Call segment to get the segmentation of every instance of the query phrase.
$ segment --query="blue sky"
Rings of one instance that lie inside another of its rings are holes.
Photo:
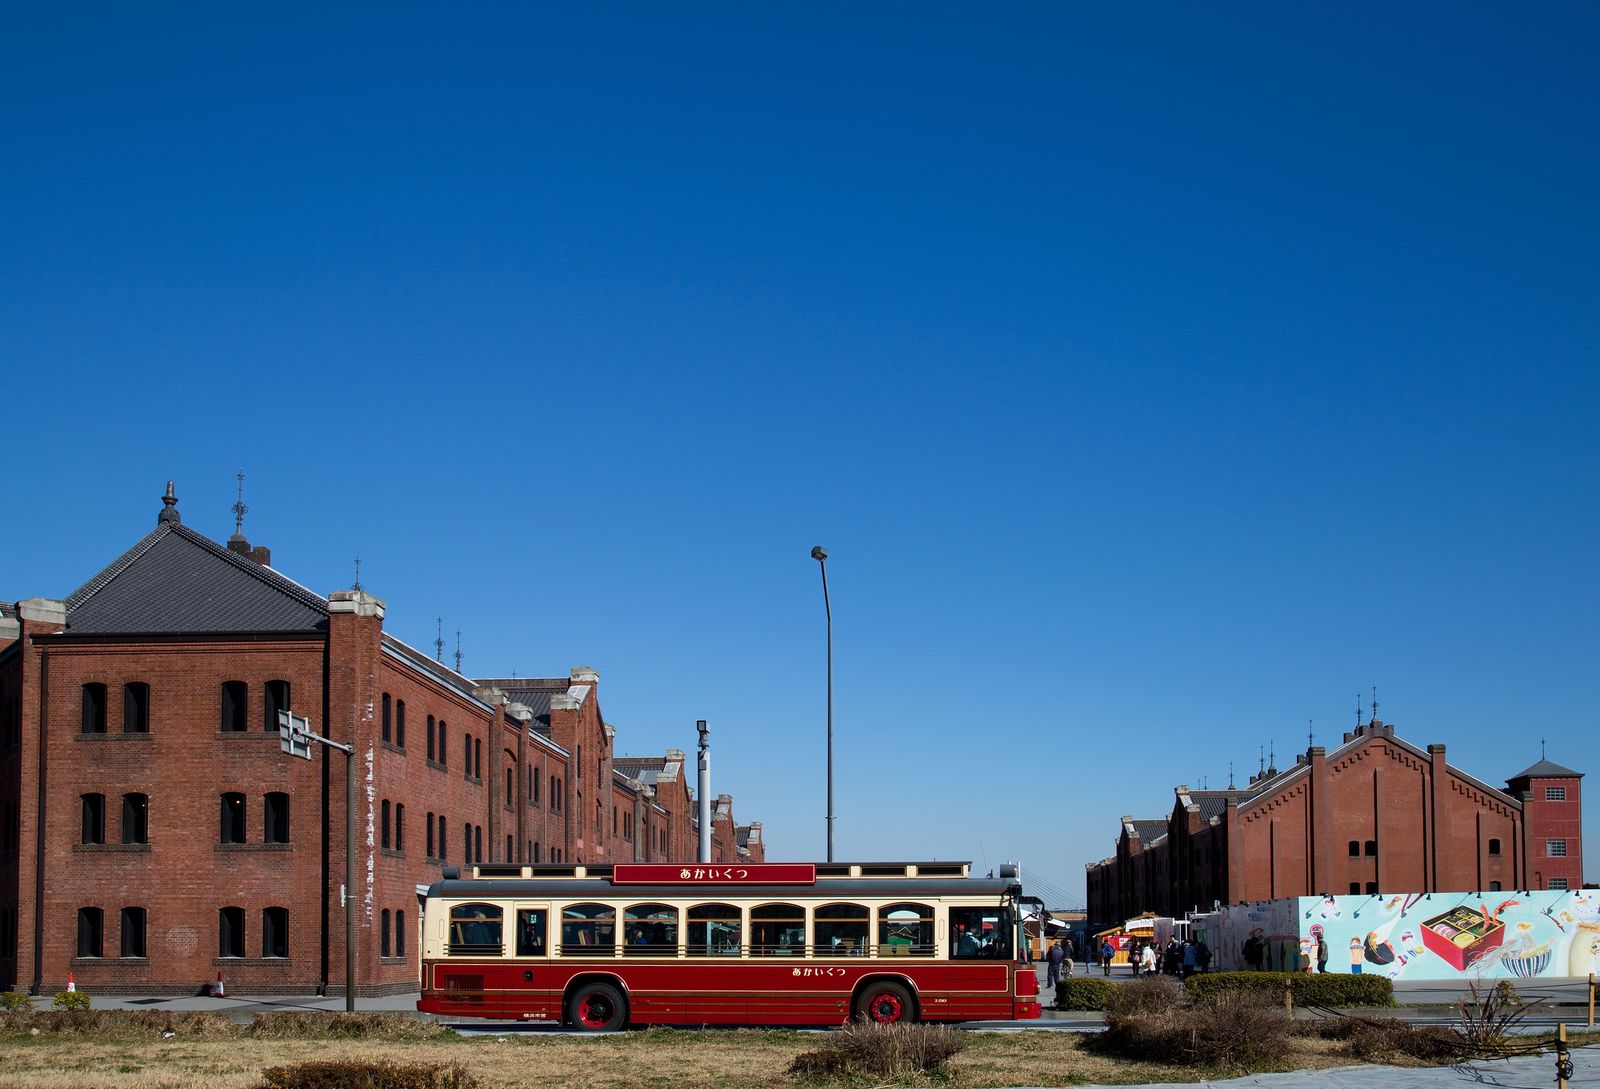
[[[1120,814],[1162,815],[1175,785],[1247,776],[1262,745],[1335,744],[1374,684],[1384,720],[1491,783],[1548,756],[1593,771],[1600,706],[1600,439],[1596,9],[1361,5],[1312,13],[1265,6],[730,6],[432,9],[38,7],[13,12],[0,51],[0,338],[11,452],[0,596],[64,595],[149,529],[170,477],[187,523],[221,540],[231,532],[235,471],[246,471],[247,531],[284,572],[323,593],[349,585],[356,553],[398,636],[428,646],[439,615],[473,675],[600,669],[603,707],[629,752],[693,747],[695,718],[712,721],[715,782],[785,859],[823,853],[823,609],[812,544],[828,546],[835,621],[839,857],[1020,858],[1042,886],[1080,897],[1083,863],[1110,852]]]

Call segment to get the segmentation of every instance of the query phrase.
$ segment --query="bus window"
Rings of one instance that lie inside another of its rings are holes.
[[[869,911],[865,906],[857,904],[837,903],[819,906],[814,912],[815,930],[815,956],[864,956],[868,941]]]
[[[688,931],[686,951],[689,956],[739,956],[741,940],[741,910],[736,906],[720,903],[695,905],[688,909]]]
[[[999,907],[950,908],[951,958],[981,958],[1012,959],[1012,923],[1011,911]]]
[[[678,909],[658,902],[628,906],[624,915],[624,956],[656,956],[675,957],[677,953],[678,935]]]
[[[614,950],[614,909],[609,905],[593,903],[567,905],[562,912],[561,956],[611,956]]]
[[[517,956],[545,956],[546,913],[544,909],[517,909]]]
[[[751,951],[752,956],[792,955],[801,956],[805,955],[806,933],[805,910],[796,904],[765,904],[752,908],[750,913]]]
[[[878,916],[878,955],[883,956],[930,956],[934,954],[933,911],[929,905],[916,903],[897,903],[880,908]]]
[[[448,952],[453,955],[482,956],[500,956],[503,950],[502,935],[503,912],[499,906],[481,903],[470,903],[452,906],[450,913],[450,937]]]

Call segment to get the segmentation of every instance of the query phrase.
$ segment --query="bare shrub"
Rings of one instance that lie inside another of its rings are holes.
[[[878,1078],[899,1078],[917,1074],[934,1074],[942,1072],[949,1060],[966,1046],[966,1038],[950,1027],[919,1024],[881,1024],[870,1022],[856,1022],[826,1036],[822,1047],[797,1055],[789,1067],[790,1073],[812,1078],[833,1078],[868,1075]]]
[[[1161,1013],[1189,1005],[1188,992],[1181,981],[1169,976],[1148,976],[1114,988],[1104,1003],[1105,1013],[1126,1016]]]
[[[336,1013],[317,1011],[293,1012],[283,1011],[259,1015],[246,1030],[248,1036],[263,1039],[356,1039],[419,1040],[437,1037],[442,1031],[438,1026],[404,1014],[388,1013]]]
[[[206,1012],[183,1013],[153,1010],[124,1011],[86,1010],[36,1010],[29,1008],[4,1015],[6,1030],[14,1032],[91,1037],[101,1040],[140,1040],[171,1036],[213,1038],[239,1035],[240,1028],[223,1015]]]
[[[1294,1022],[1294,1030],[1297,1035],[1344,1042],[1344,1053],[1362,1061],[1394,1064],[1403,1058],[1426,1063],[1456,1062],[1468,1053],[1459,1035],[1444,1026],[1415,1025],[1401,1020],[1350,1016],[1334,1016],[1315,1020]]]
[[[1253,1065],[1281,1058],[1291,1036],[1291,1021],[1281,1006],[1264,997],[1243,992],[1225,992],[1194,1008],[1174,1008],[1165,1012],[1139,1015],[1107,1015],[1105,1031],[1085,1042],[1087,1046],[1104,1053],[1131,1060],[1248,1069]]]
[[[263,1071],[262,1089],[476,1089],[477,1080],[460,1066],[435,1064],[403,1064],[349,1061],[317,1061],[268,1068]]]

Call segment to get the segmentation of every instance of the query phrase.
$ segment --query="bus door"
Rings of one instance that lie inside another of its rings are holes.
[[[550,924],[550,906],[548,902],[517,901],[513,904],[511,933],[507,951],[512,956],[507,966],[509,976],[505,984],[507,991],[517,994],[525,1016],[538,1019],[558,1018],[560,1014],[561,989],[554,977],[549,962],[551,941]]]
[[[1013,912],[1002,906],[949,906],[947,940],[949,944],[950,965],[948,969],[950,1013],[973,1018],[1001,1016],[996,1010],[1010,1007],[1012,961],[1015,955],[1015,928]]]

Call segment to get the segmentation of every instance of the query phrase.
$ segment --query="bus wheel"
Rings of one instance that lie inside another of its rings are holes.
[[[624,999],[617,989],[609,984],[596,982],[580,986],[569,999],[567,1022],[582,1031],[609,1031],[622,1029],[626,1023],[626,1008]]]
[[[891,982],[868,984],[857,1001],[856,1019],[884,1024],[907,1022],[916,1020],[911,996],[902,985]]]

